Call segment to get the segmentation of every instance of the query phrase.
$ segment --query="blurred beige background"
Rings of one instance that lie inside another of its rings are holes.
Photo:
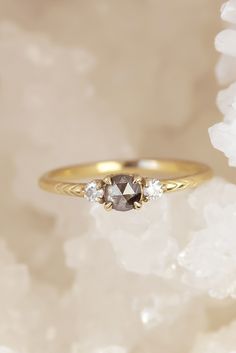
[[[219,12],[222,1],[218,0],[210,1],[196,0],[170,1],[151,0],[141,1],[74,0],[68,1],[58,0],[38,1],[34,0],[6,1],[1,0],[0,5],[0,16],[2,21],[14,21],[21,27],[31,31],[43,32],[59,45],[77,46],[89,51],[96,58],[96,68],[90,75],[98,96],[116,115],[116,119],[124,122],[127,138],[137,155],[154,156],[173,156],[203,160],[212,164],[218,174],[231,178],[233,173],[227,166],[226,160],[219,152],[214,150],[209,141],[207,128],[222,118],[215,107],[215,98],[218,87],[214,77],[214,69],[218,56],[213,46],[215,36],[222,26],[219,19]]]

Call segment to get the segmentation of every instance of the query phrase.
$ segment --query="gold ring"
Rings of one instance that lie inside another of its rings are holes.
[[[92,202],[97,202],[104,205],[105,210],[109,210],[126,211],[134,209],[140,209],[143,203],[152,200],[158,199],[165,193],[195,187],[213,176],[211,168],[206,165],[201,163],[181,160],[157,159],[139,159],[141,160],[109,161],[103,161],[92,163],[76,165],[53,170],[43,175],[39,180],[39,184],[42,189],[55,193],[65,195],[81,197],[85,198]]]

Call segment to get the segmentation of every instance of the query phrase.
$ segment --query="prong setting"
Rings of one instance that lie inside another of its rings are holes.
[[[140,202],[135,201],[134,204],[134,209],[138,210],[139,209],[142,207],[142,203]]]
[[[147,203],[149,201],[148,197],[147,197],[143,195],[142,200],[143,202]]]
[[[135,175],[133,179],[133,181],[136,185],[136,183],[142,184],[143,178],[141,176],[137,175]]]
[[[113,207],[113,206],[112,202],[105,202],[104,205],[104,209],[107,211],[111,211]]]
[[[97,203],[104,204],[104,197],[100,198],[97,198],[96,201]]]
[[[112,176],[106,176],[103,180],[103,182],[107,185],[112,185],[112,178],[111,180]]]
[[[143,204],[151,200],[155,200],[161,197],[164,191],[165,191],[163,185],[159,180],[155,179],[144,178],[139,175],[133,175],[120,174],[116,175],[109,175],[101,179],[92,181],[85,185],[84,192],[84,197],[90,201],[99,203],[104,205],[104,210],[109,211],[113,209],[119,211],[126,211],[134,209],[137,210],[141,208]]]

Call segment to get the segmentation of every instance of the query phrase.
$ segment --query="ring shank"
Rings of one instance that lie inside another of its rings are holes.
[[[169,192],[196,186],[212,176],[212,170],[206,165],[201,163],[181,160],[157,159],[141,159],[141,160],[111,161],[104,161],[92,163],[76,165],[53,170],[42,176],[39,181],[40,187],[48,191],[60,194],[83,197],[84,195],[84,189],[87,181],[93,178],[101,178],[109,174],[135,174],[147,177],[151,177],[160,179],[164,187],[164,191]]]

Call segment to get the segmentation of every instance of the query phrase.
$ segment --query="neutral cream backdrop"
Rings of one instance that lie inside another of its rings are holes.
[[[166,2],[157,0],[137,1],[103,1],[99,0],[83,1],[25,1],[0,1],[0,15],[2,20],[12,20],[27,30],[44,32],[51,39],[61,45],[82,47],[87,50],[95,57],[96,65],[91,78],[98,95],[124,125],[128,140],[133,147],[137,155],[174,156],[210,161],[220,175],[230,176],[232,172],[227,167],[224,157],[212,148],[208,137],[207,128],[221,118],[215,106],[215,98],[217,87],[214,76],[214,68],[217,58],[214,48],[214,37],[222,25],[219,20],[219,11],[222,1],[187,0]]]

